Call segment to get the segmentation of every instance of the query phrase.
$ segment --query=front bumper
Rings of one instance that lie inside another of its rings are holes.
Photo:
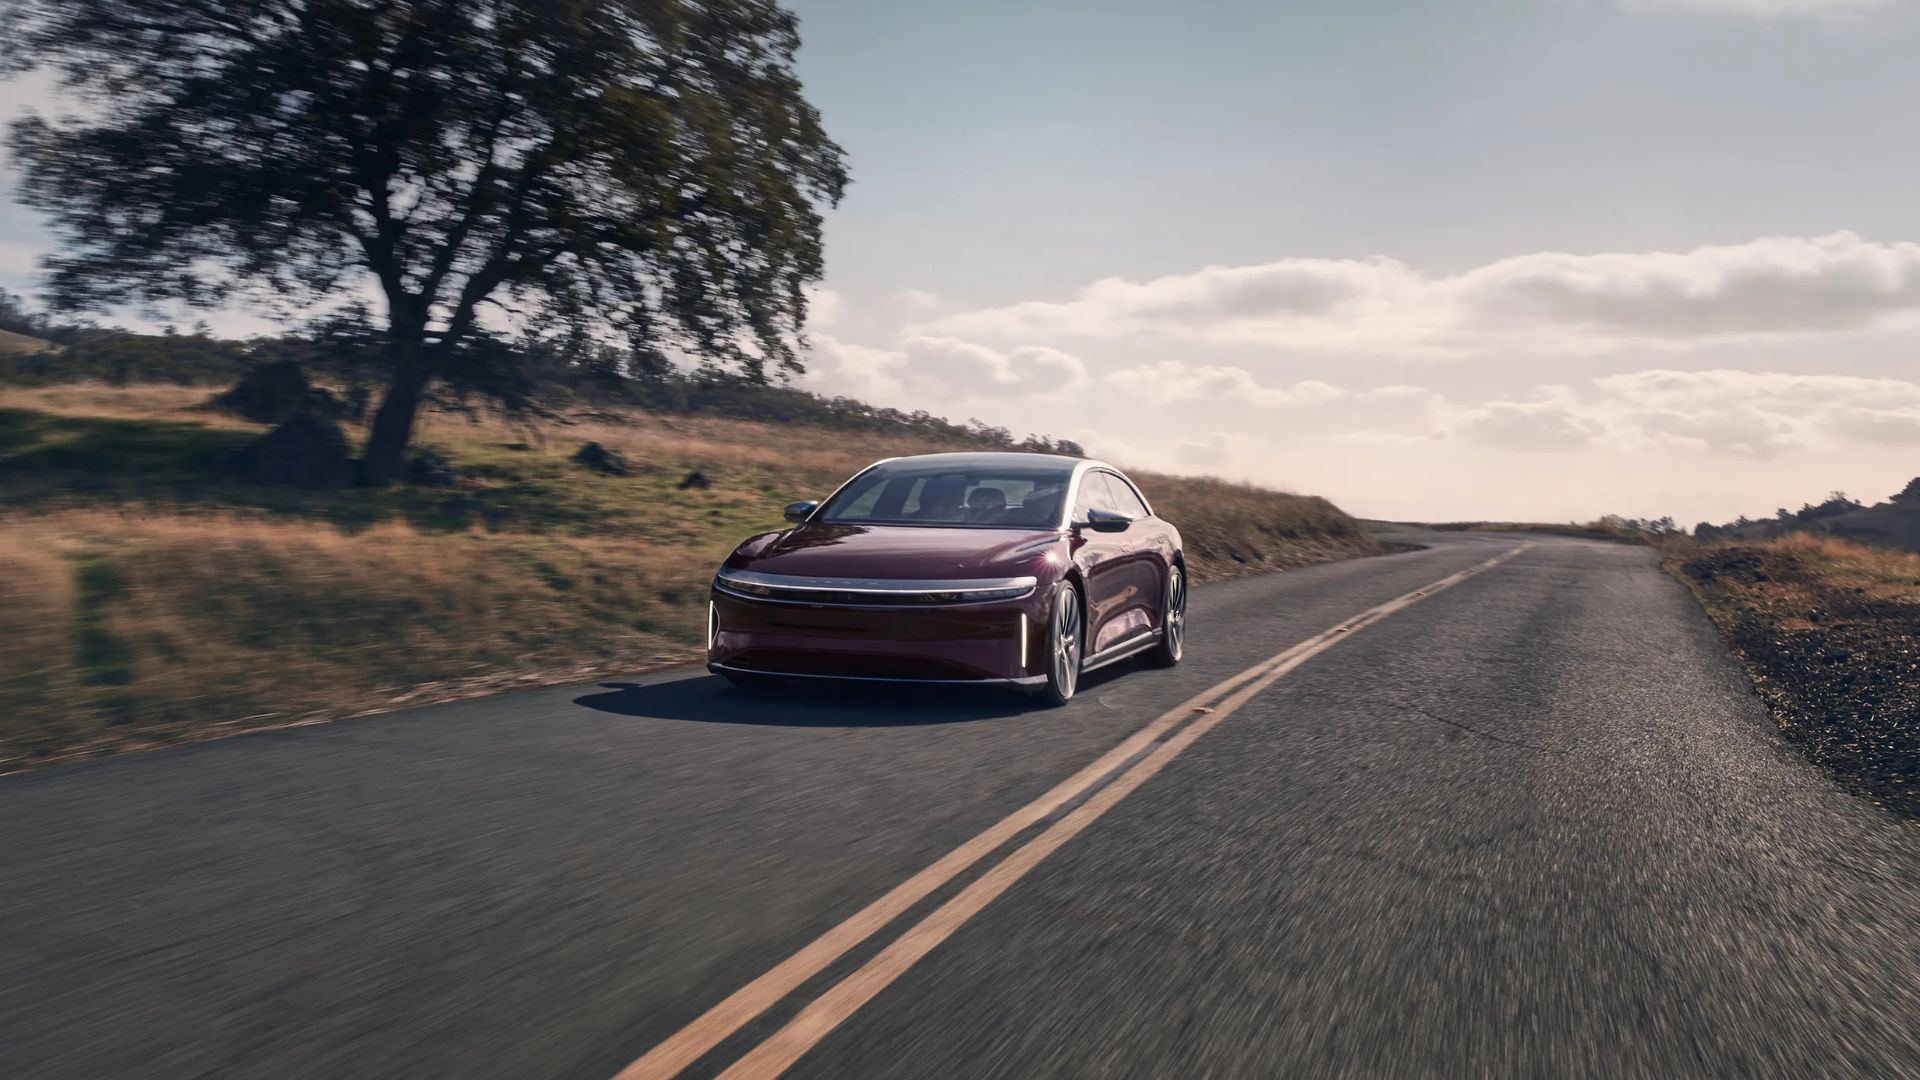
[[[1043,685],[1047,600],[1040,589],[1014,600],[910,607],[842,606],[747,598],[717,587],[712,591],[708,629],[708,668],[714,671],[816,678],[918,683],[1034,686]]]

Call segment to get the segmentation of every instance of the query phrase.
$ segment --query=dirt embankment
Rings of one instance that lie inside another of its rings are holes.
[[[1920,818],[1920,556],[1871,548],[1827,538],[1787,537],[1767,543],[1724,546],[1677,544],[1666,548],[1666,565],[1697,594],[1731,646],[1747,665],[1757,689],[1784,734],[1817,763],[1889,808]]]
[[[439,456],[431,478],[380,490],[311,491],[262,486],[207,467],[260,435],[262,426],[203,410],[207,388],[80,385],[0,390],[0,773],[53,760],[306,722],[525,685],[578,681],[698,658],[709,575],[740,538],[779,526],[786,501],[818,497],[878,457],[959,448],[903,437],[601,409],[532,430],[443,412],[425,417],[419,443]],[[1363,527],[1326,500],[1202,478],[1136,475],[1156,510],[1183,529],[1196,580],[1222,579],[1380,551]],[[573,460],[588,442],[618,454],[629,466],[618,476]]]

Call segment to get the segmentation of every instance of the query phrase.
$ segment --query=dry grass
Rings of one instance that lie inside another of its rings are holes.
[[[1667,567],[1695,592],[1734,652],[1745,661],[1757,691],[1784,734],[1818,764],[1888,807],[1920,819],[1920,555],[1825,536],[1791,534],[1767,541],[1704,544],[1684,539],[1661,545]]]
[[[1920,602],[1920,554],[1869,545],[1830,536],[1794,533],[1755,545],[1791,557],[1822,583],[1833,588],[1859,588],[1876,597]]]
[[[36,762],[370,711],[508,686],[578,680],[691,658],[701,635],[706,579],[737,540],[780,524],[780,507],[793,499],[818,498],[875,458],[956,448],[923,440],[620,411],[583,414],[533,430],[495,418],[433,412],[423,420],[419,441],[448,455],[460,474],[455,491],[407,487],[320,493],[257,487],[210,471],[209,454],[252,438],[259,428],[203,410],[207,389],[86,385],[0,390],[0,641],[0,772]],[[1208,580],[1378,551],[1372,538],[1328,501],[1215,480],[1138,475],[1155,508],[1183,528],[1195,579]],[[618,448],[642,469],[633,477],[608,477],[573,466],[568,457],[587,440]],[[680,479],[697,470],[714,481],[710,490],[679,490]],[[447,508],[453,496],[490,508],[484,519]]]
[[[1623,528],[1601,521],[1593,521],[1588,523],[1504,522],[1475,522],[1434,524],[1432,528],[1448,531],[1543,533],[1635,545],[1647,545],[1653,541],[1649,534]]]
[[[1130,473],[1152,502],[1155,514],[1175,523],[1181,532],[1194,580],[1204,582],[1381,551],[1380,545],[1362,525],[1322,497],[1297,495],[1214,478],[1179,477],[1137,472]]]
[[[0,329],[0,355],[21,354],[30,354],[59,351],[59,346],[45,340]]]
[[[10,641],[0,673],[0,771],[36,758],[179,740],[225,729],[356,713],[483,687],[632,670],[686,656],[699,631],[697,587],[711,563],[674,549],[642,548],[612,540],[467,531],[432,535],[398,521],[351,533],[316,524],[224,515],[170,516],[80,511],[0,524],[0,579],[7,600],[0,628]]]
[[[40,387],[0,386],[0,409],[14,408],[61,416],[131,419],[162,419],[246,427],[246,423],[202,408],[213,394],[205,387],[166,385],[144,385],[117,387],[101,382],[80,382]]]

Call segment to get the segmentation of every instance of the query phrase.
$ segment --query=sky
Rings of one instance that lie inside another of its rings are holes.
[[[1834,488],[1876,502],[1920,472],[1920,190],[1918,5],[1912,0],[1353,0],[1346,2],[789,0],[801,18],[803,82],[851,162],[854,184],[826,224],[827,279],[816,295],[804,387],[1076,440],[1123,466],[1222,475],[1327,496],[1358,515],[1412,520],[1585,520],[1604,513],[1720,521],[1819,500]],[[50,238],[26,209],[0,204],[0,287],[22,290]],[[45,83],[0,84],[0,115],[46,99]],[[259,319],[234,311],[210,320],[235,333],[261,328]]]

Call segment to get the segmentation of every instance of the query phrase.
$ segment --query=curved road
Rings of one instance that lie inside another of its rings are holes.
[[[661,1046],[706,1050],[683,1075],[908,1076],[1920,1076],[1920,831],[1843,792],[1785,748],[1692,600],[1640,549],[1547,538],[1524,547],[1512,537],[1431,534],[1427,550],[1209,586],[1195,591],[1188,663],[1175,670],[1101,672],[1066,710],[1035,712],[1017,698],[859,690],[755,699],[688,669],[603,685],[535,691],[0,778],[0,1073],[12,1077],[604,1077],[660,1075]],[[889,919],[868,916],[907,882],[931,882]],[[713,1020],[742,995],[754,1004],[733,1023]],[[1106,754],[1088,783],[1058,790]]]

